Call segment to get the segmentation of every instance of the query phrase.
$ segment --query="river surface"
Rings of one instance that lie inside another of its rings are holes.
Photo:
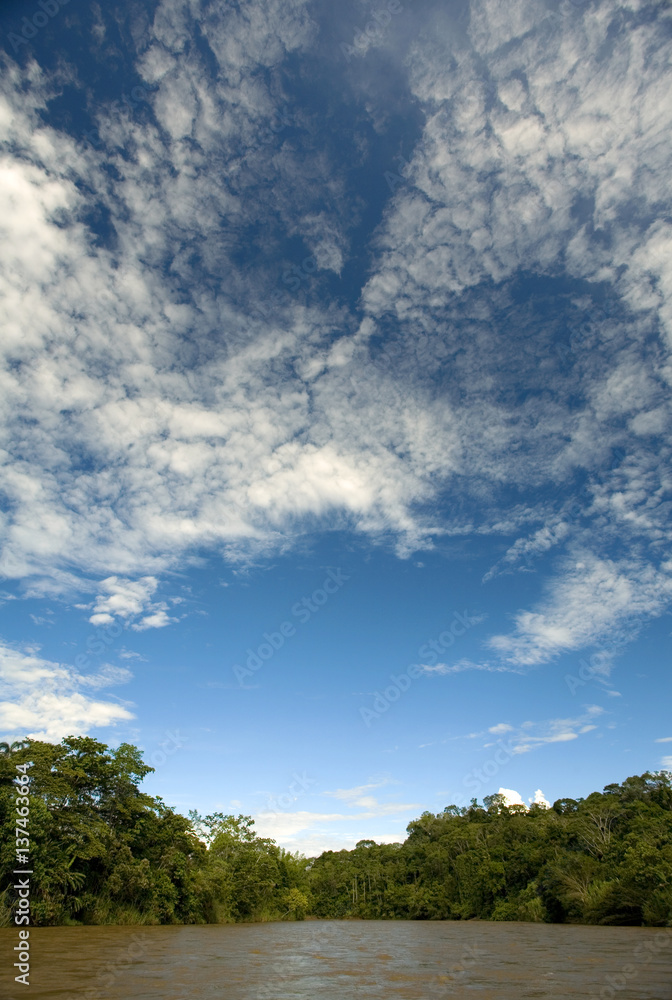
[[[515,923],[370,921],[308,921],[300,923],[172,927],[74,927],[30,929],[30,988],[14,982],[12,948],[19,941],[16,929],[1,929],[0,997],[4,1000],[176,1000],[356,1000],[399,998],[437,1000],[458,997],[486,1000],[621,998],[625,1000],[672,1000],[672,929],[594,927]]]

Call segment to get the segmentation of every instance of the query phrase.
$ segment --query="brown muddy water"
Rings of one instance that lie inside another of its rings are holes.
[[[301,923],[172,927],[79,927],[30,929],[30,987],[14,982],[14,945],[19,942],[16,929],[1,929],[0,997],[4,1000],[225,1000],[361,1000],[467,998],[478,1000],[621,998],[625,1000],[672,1000],[672,929],[616,928],[514,923],[370,921],[309,921]]]

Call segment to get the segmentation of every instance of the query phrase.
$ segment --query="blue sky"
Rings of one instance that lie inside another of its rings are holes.
[[[400,840],[411,817],[504,789],[511,798],[578,796],[647,769],[670,767],[670,386],[672,379],[671,71],[672,13],[668,3],[550,0],[345,4],[274,0],[236,5],[196,0],[139,0],[114,6],[46,0],[4,4],[0,16],[2,400],[0,731],[7,738],[88,733],[108,743],[135,742],[157,769],[144,786],[178,808],[253,814],[259,831],[308,854],[366,839]]]

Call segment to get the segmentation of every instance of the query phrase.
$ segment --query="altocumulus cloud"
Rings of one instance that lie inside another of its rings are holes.
[[[392,541],[402,555],[447,535],[497,535],[514,539],[491,573],[514,572],[544,552],[558,551],[557,568],[538,607],[518,612],[512,632],[489,640],[498,662],[478,669],[531,667],[660,613],[669,604],[669,390],[672,379],[672,227],[668,224],[672,158],[668,6],[599,2],[552,19],[537,0],[472,2],[466,31],[439,4],[418,15],[422,29],[404,48],[392,22],[388,57],[421,115],[420,134],[377,228],[368,234],[371,269],[351,302],[287,295],[268,307],[287,241],[300,236],[313,257],[317,287],[342,271],[361,221],[344,167],[308,107],[296,106],[288,139],[262,140],[288,101],[283,68],[315,47],[319,32],[309,3],[274,0],[228,11],[219,4],[162,0],[136,40],[135,70],[148,88],[148,119],[102,102],[94,110],[99,145],[46,123],[42,112],[74,76],[4,59],[0,113],[5,142],[1,164],[0,298],[6,317],[0,390],[5,451],[2,573],[39,593],[94,592],[91,622],[104,625],[117,616],[137,630],[167,626],[170,606],[152,600],[158,579],[205,548],[236,563],[280,550],[318,522]],[[379,126],[354,75],[347,81],[366,126]],[[94,209],[104,210],[115,238],[98,239],[87,220]],[[588,323],[583,342],[567,341],[567,329],[580,326],[607,299],[611,309]],[[81,679],[69,674],[69,705],[79,704]],[[554,292],[554,312],[544,311],[541,278]],[[264,235],[245,260],[241,249],[261,225]],[[109,723],[122,709],[95,703]],[[188,43],[197,25],[208,50]],[[538,276],[522,295],[521,274]]]
[[[158,585],[156,577],[148,576],[135,581],[111,577],[100,582],[99,589],[103,592],[97,596],[89,621],[96,626],[109,625],[115,621],[115,616],[127,621],[141,615],[140,621],[132,622],[131,628],[137,631],[143,631],[149,628],[161,628],[177,620],[168,615],[168,604],[164,602],[153,602],[151,599]]]

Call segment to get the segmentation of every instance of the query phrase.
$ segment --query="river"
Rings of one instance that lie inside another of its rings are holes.
[[[30,988],[14,982],[12,948],[19,941],[16,929],[0,930],[2,1000],[193,1000],[356,1000],[398,998],[430,1000],[458,997],[486,1000],[620,998],[624,1000],[672,1000],[672,929],[474,922],[341,921],[310,921],[295,923],[162,927],[71,927],[30,929]]]

